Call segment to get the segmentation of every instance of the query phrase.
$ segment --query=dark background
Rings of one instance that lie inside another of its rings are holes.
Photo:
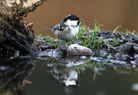
[[[82,25],[84,24],[91,28],[95,27],[94,26],[94,20],[96,19],[99,23],[104,25],[105,26],[101,27],[102,29],[109,30],[115,30],[113,29],[120,25],[123,27],[117,30],[125,32],[126,30],[127,29],[132,32],[134,30],[138,31],[138,0],[48,0],[40,6],[33,12],[29,13],[25,20],[29,22],[34,22],[34,25],[33,29],[35,30],[35,34],[37,35],[41,34],[42,35],[47,34],[51,36],[51,37],[55,37],[52,31],[42,31],[43,29],[51,27],[57,24],[64,19],[67,15],[72,14],[74,14],[83,19],[83,21]]]

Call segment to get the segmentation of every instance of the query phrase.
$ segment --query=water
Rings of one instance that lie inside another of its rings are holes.
[[[111,64],[113,63],[104,64],[99,62],[93,61],[88,62],[77,65],[77,60],[75,65],[72,59],[72,63],[63,63],[51,58],[43,58],[46,59],[50,59],[48,63],[48,60],[39,59],[35,60],[34,58],[27,58],[25,59],[12,59],[12,61],[3,60],[4,64],[0,63],[0,94],[3,95],[5,94],[10,95],[47,95],[56,95],[54,94],[63,95],[114,95],[136,95],[138,91],[138,68],[133,66],[132,64],[124,64],[126,65],[118,64]],[[62,81],[64,80],[63,77],[67,79],[69,78],[72,79],[77,79],[77,86],[67,87],[63,85]],[[71,62],[70,59],[69,62]]]

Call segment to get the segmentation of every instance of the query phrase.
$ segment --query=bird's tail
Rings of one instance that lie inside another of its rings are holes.
[[[52,29],[50,28],[46,28],[48,29],[44,29],[43,31],[50,30]]]

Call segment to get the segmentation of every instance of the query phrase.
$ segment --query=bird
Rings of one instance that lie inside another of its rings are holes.
[[[57,38],[65,41],[69,41],[73,39],[71,38],[73,38],[78,34],[80,22],[82,21],[78,16],[71,14],[66,17],[58,24],[53,27],[42,30],[44,31],[49,30],[53,31],[56,36],[57,37],[59,37]]]

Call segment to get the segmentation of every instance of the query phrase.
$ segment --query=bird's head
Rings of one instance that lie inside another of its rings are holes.
[[[79,17],[78,16],[70,14],[71,15],[69,15],[62,21],[67,25],[76,26],[80,25],[78,24],[83,20],[79,19]]]

